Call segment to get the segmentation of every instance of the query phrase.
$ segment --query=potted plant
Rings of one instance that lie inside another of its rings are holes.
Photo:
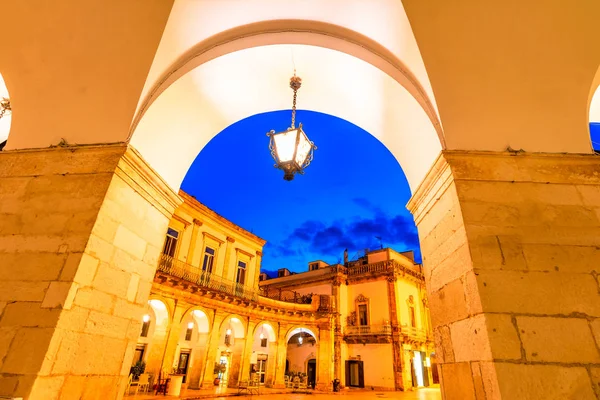
[[[216,387],[220,384],[221,375],[226,371],[226,364],[222,364],[217,362],[215,362],[214,370],[214,374],[217,375],[213,382]]]
[[[144,373],[146,365],[145,362],[140,360],[141,361],[136,362],[133,367],[132,367],[130,372],[133,376],[133,380],[138,380],[140,375]]]

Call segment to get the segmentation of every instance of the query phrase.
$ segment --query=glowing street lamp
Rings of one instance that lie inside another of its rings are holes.
[[[313,151],[317,149],[313,142],[309,140],[300,123],[297,129],[295,126],[295,120],[297,92],[301,85],[301,78],[294,75],[290,80],[290,86],[294,91],[293,101],[291,127],[285,131],[277,133],[273,130],[266,135],[270,138],[269,148],[272,156],[276,162],[275,167],[284,171],[284,178],[287,182],[293,180],[295,173],[303,174],[305,168],[309,165],[313,158]]]

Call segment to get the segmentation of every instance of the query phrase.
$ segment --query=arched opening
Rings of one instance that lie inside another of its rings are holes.
[[[590,103],[589,110],[589,119],[590,135],[592,147],[596,152],[600,151],[600,88],[597,87],[593,93]],[[600,70],[598,74],[600,80]]]
[[[303,80],[299,103],[300,107],[339,117],[361,127],[385,144],[403,167],[411,187],[415,188],[423,178],[442,148],[438,133],[424,109],[405,88],[380,69],[362,60],[345,53],[314,46],[288,45],[271,45],[245,49],[230,53],[201,64],[178,79],[158,96],[140,119],[131,141],[153,168],[174,188],[179,187],[192,162],[199,152],[216,134],[232,124],[248,116],[291,107],[291,93],[286,89],[294,68],[289,55],[293,50],[296,67]],[[248,132],[261,139],[265,132]],[[316,59],[320,60],[318,66],[313,63]]]
[[[0,152],[4,148],[7,142],[11,125],[12,113],[10,102],[10,98],[7,88],[1,73],[0,75]]]
[[[226,387],[236,387],[240,378],[241,364],[244,351],[246,328],[239,316],[229,316],[222,322],[220,330],[220,337],[215,361],[214,378],[216,384]],[[207,368],[211,367],[208,364]]]
[[[317,380],[317,365],[316,360],[318,356],[318,345],[316,336],[311,329],[304,327],[297,327],[289,332],[287,336],[286,362],[286,372],[285,370],[286,381],[290,381],[290,386],[296,388],[315,388]]]
[[[140,373],[147,373],[153,376],[158,376],[161,366],[163,356],[162,351],[163,349],[162,344],[166,340],[169,327],[169,314],[167,306],[162,300],[155,298],[150,299],[142,317],[142,325],[136,346],[132,363],[132,370],[131,372],[136,380]],[[136,368],[135,372],[133,368]]]
[[[255,327],[252,339],[252,352],[250,356],[250,376],[247,378],[251,381],[257,381],[259,385],[263,385],[272,386],[275,376],[275,364],[277,347],[276,346],[277,337],[274,329],[270,323],[266,322],[262,322]]]
[[[210,323],[207,314],[202,310],[198,308],[191,308],[183,317],[181,321],[179,339],[174,360],[173,368],[179,375],[183,375],[183,383],[190,383],[194,387],[199,387],[200,383],[203,360],[205,359],[208,345],[208,335],[210,331]]]

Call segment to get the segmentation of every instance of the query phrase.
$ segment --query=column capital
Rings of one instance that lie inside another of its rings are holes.
[[[236,239],[235,241],[235,238],[229,236],[228,235],[226,239],[227,241],[227,242],[231,243],[235,243]]]
[[[202,226],[203,224],[203,222],[195,218],[193,220],[194,225],[198,226]]]

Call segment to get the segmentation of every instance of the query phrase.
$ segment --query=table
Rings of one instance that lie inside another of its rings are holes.
[[[182,374],[171,374],[169,375],[170,381],[167,390],[167,395],[178,396],[180,395],[184,375]]]

